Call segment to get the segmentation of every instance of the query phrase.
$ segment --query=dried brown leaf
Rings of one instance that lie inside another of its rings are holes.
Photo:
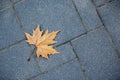
[[[43,32],[41,31],[40,30],[39,24],[35,30],[33,30],[33,34],[31,36],[30,34],[25,32],[26,38],[27,38],[26,43],[27,41],[30,45],[31,44],[35,45],[37,49],[36,54],[38,59],[40,56],[41,56],[47,59],[48,59],[48,55],[53,54],[57,54],[58,52],[51,46],[49,45],[52,44],[56,43],[56,41],[54,40],[56,36],[59,31],[54,31],[50,33],[49,33],[47,29],[43,35]]]

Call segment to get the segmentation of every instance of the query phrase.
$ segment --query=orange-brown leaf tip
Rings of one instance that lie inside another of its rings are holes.
[[[45,32],[45,34],[48,34],[48,28]]]
[[[37,26],[38,27],[40,27],[39,23]]]
[[[38,24],[36,30],[40,30],[40,26]]]
[[[61,30],[58,30],[54,32],[58,33],[61,32],[59,31]]]
[[[24,32],[26,36],[28,33]]]
[[[35,32],[35,30],[33,30],[33,35]]]
[[[30,35],[30,33],[29,35],[26,31],[25,34],[26,36]]]
[[[48,56],[44,58],[48,59],[46,60],[49,60],[49,57]]]
[[[41,56],[38,54],[36,54],[37,58],[39,58]]]
[[[26,37],[28,40],[31,39],[32,36],[29,34],[25,32]]]

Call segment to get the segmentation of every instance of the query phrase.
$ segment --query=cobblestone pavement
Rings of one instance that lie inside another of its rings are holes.
[[[9,0],[0,0],[0,80],[120,80],[120,0]],[[33,46],[28,45],[25,41],[25,37],[24,32],[32,33],[32,30],[36,28],[37,24],[41,24],[41,29],[44,30],[48,29],[50,31],[59,30],[61,31],[58,35],[56,39],[59,42],[53,46],[61,53],[55,55],[51,55],[49,60],[42,58],[36,59],[35,53],[32,57],[30,61],[26,61],[30,55],[31,51],[33,50]]]

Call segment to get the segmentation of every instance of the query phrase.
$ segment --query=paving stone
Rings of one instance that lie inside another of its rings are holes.
[[[80,68],[80,66],[78,62],[79,61],[73,61],[68,63],[67,63],[64,65],[60,67],[53,71],[49,72],[48,73],[37,77],[32,80],[85,80],[85,77],[84,77]]]
[[[11,8],[8,9],[0,11],[0,49],[5,47],[16,42],[17,41],[22,40],[24,37],[24,35],[21,30],[19,25],[18,24],[16,20],[16,17],[15,17]]]
[[[112,0],[94,0],[94,1],[97,7],[98,6],[99,6],[104,4]]]
[[[26,32],[32,32],[32,29],[36,28],[37,23],[38,24],[41,24],[41,28],[44,30],[48,29],[50,31],[59,30],[61,31],[57,37],[56,39],[58,42],[58,44],[62,43],[68,40],[85,32],[84,28],[81,23],[79,17],[72,4],[72,1],[70,0],[58,0],[60,1],[52,0],[35,0],[37,1],[31,0],[25,0],[20,3],[16,4],[15,7],[19,16],[21,20],[23,25]]]
[[[10,0],[0,0],[0,8],[5,6],[9,4],[10,2]]]
[[[117,56],[115,52],[112,48],[108,40],[104,30],[103,28],[102,28],[98,30],[90,33],[87,35],[77,39],[73,41],[72,40],[73,48],[74,46],[76,52],[79,57],[82,64],[85,69],[87,74],[90,79],[91,80],[117,80],[119,78],[120,74],[120,61],[119,61]]]
[[[96,9],[92,2],[90,1],[92,0],[74,0],[75,3],[80,14],[85,25],[88,29],[94,29],[96,27],[100,26],[102,24],[97,14]]]
[[[102,7],[98,9],[103,21],[103,22],[107,28],[110,34],[111,35],[114,42],[120,53],[120,16],[119,18],[120,14],[120,8],[119,10],[120,6],[120,1],[118,0],[114,0],[116,1],[113,1],[105,6]]]
[[[65,44],[55,49],[59,50],[57,51],[61,53],[54,55],[50,55],[50,59],[48,60],[43,59],[45,58],[40,58],[39,63],[40,66],[42,71],[46,71],[54,67],[67,61],[75,58],[74,52],[73,52],[71,47],[70,44]]]
[[[0,79],[3,80],[25,80],[30,77],[39,73],[39,70],[35,60],[33,59],[35,58],[31,58],[30,62],[27,61],[27,59],[30,53],[30,49],[26,43],[24,42],[20,43],[20,44],[10,48],[6,50],[0,52]]]

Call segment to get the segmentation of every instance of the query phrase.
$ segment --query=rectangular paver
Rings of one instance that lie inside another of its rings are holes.
[[[84,28],[81,23],[79,17],[72,4],[72,1],[70,0],[35,0],[37,1],[31,0],[24,0],[26,1],[22,1],[22,2],[15,5],[16,10],[18,14],[18,16],[19,16],[22,23],[25,31],[28,32],[32,32],[33,29],[35,29],[37,24],[41,24],[41,28],[44,30],[48,29],[50,31],[59,30],[61,31],[58,36],[57,39],[58,43],[57,44],[63,43],[64,42],[68,40],[85,32]]]
[[[102,24],[100,20],[96,11],[96,9],[91,0],[72,0],[74,1],[77,8],[83,21],[85,25],[88,29],[94,29],[96,27],[100,26]]]
[[[73,41],[72,42],[74,48],[76,52],[80,59],[80,61],[85,69],[88,76],[90,80],[117,80],[117,79],[119,80],[120,79],[119,75],[120,77],[120,61],[119,61],[117,56],[115,52],[112,48],[112,47],[109,42],[105,33],[104,29],[102,28],[93,32],[91,32],[87,35],[77,39]]]
[[[58,65],[68,61],[69,60],[76,58],[75,57],[74,51],[73,53],[71,46],[69,45],[71,44],[66,43],[68,44],[65,44],[55,49],[57,49],[59,53],[59,54],[54,55],[50,55],[50,56],[49,60],[46,60],[42,58],[39,59],[39,64],[41,68],[42,71],[46,71],[53,68],[54,67],[58,66]]]
[[[116,1],[113,1],[110,3],[98,9],[103,21],[103,22],[107,28],[110,34],[111,35],[114,42],[116,46],[119,51],[120,54],[120,8],[119,10],[120,6],[120,1],[118,0],[114,0]]]
[[[3,51],[0,51],[0,79],[3,80],[26,80],[26,79],[39,73],[39,69],[37,64],[36,63],[36,62],[33,57],[31,59],[29,63],[27,60],[27,59],[30,53],[30,49],[26,43],[24,42],[23,42],[18,45],[12,47]]]
[[[22,32],[18,23],[17,22],[15,15],[14,16],[12,8],[7,8],[9,9],[1,10],[0,13],[0,49],[12,44],[18,41],[23,39],[24,38],[24,34]]]
[[[71,61],[73,62],[66,63],[66,64],[61,66],[61,67],[58,68],[53,71],[49,72],[46,74],[41,75],[33,79],[34,80],[85,80],[85,77],[84,77],[82,72],[80,68],[80,66],[78,62],[79,61]]]

